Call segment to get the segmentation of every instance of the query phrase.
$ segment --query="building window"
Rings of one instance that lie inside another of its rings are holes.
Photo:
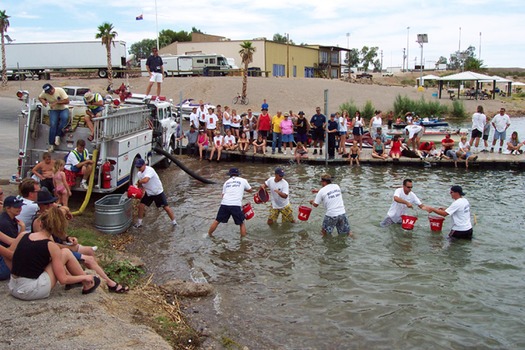
[[[293,77],[297,77],[297,67],[295,64],[293,67],[293,72],[292,75],[293,73]]]
[[[307,78],[313,78],[314,76],[314,68],[312,67],[305,67],[304,70],[304,77]]]
[[[320,51],[320,62],[318,63],[328,63],[329,61],[328,56],[328,52],[324,51]]]
[[[273,64],[272,73],[272,75],[276,77],[280,77],[285,76],[285,65],[277,64]]]
[[[334,64],[339,64],[340,55],[339,51],[331,51],[331,63]]]

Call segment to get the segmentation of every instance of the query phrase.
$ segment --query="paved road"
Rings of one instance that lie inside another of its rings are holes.
[[[17,160],[19,148],[18,131],[18,116],[23,105],[23,103],[15,98],[0,97],[0,169],[0,183],[5,183],[11,176],[17,172]]]

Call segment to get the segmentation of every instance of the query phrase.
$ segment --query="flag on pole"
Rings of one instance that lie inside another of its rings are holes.
[[[143,20],[143,14],[140,14],[140,15],[136,17],[136,20]]]

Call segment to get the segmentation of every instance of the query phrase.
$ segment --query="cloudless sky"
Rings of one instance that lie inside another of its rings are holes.
[[[233,40],[248,40],[260,37],[271,39],[275,33],[288,34],[296,44],[304,43],[356,48],[377,46],[383,55],[383,68],[392,66],[400,68],[403,64],[403,49],[408,47],[410,69],[421,61],[421,49],[416,40],[418,34],[428,34],[428,44],[424,44],[422,56],[426,67],[433,67],[440,56],[448,57],[459,49],[464,50],[470,46],[475,47],[476,58],[481,58],[487,67],[525,67],[525,7],[523,1],[513,0],[465,0],[449,1],[373,0],[369,1],[341,0],[266,0],[262,1],[230,0],[201,0],[187,1],[165,0],[130,0],[120,1],[82,0],[3,0],[0,6],[11,17],[7,34],[17,42],[95,40],[97,26],[105,22],[112,23],[118,34],[117,39],[125,41],[129,50],[131,44],[146,38],[155,39],[157,30],[156,15],[159,31],[165,29],[191,31],[192,26],[208,34],[224,36]],[[144,19],[138,22],[135,18],[142,14]]]

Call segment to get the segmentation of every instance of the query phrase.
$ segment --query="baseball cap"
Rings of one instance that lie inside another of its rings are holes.
[[[450,191],[453,192],[458,193],[462,196],[465,195],[465,194],[462,189],[462,187],[458,185],[455,185],[451,187]]]
[[[36,203],[39,204],[48,204],[56,202],[58,198],[52,195],[46,187],[42,187],[42,188],[37,194],[37,199]]]
[[[230,177],[233,176],[239,176],[240,174],[240,172],[238,168],[230,168],[228,174]]]
[[[86,92],[84,95],[85,100],[88,102],[90,102],[94,100],[94,94],[91,92]]]
[[[3,203],[4,207],[7,207],[20,208],[25,204],[22,199],[18,198],[15,196],[7,196],[9,197],[5,198]]]
[[[300,115],[304,115],[305,113],[303,111],[299,111],[298,115],[299,114]]]
[[[145,163],[144,159],[140,158],[135,161],[135,166],[136,168],[140,168],[145,165]]]
[[[336,116],[335,113],[333,113],[329,116],[331,117],[335,117]]]
[[[43,88],[44,92],[46,92],[46,93],[50,91],[53,87],[51,84],[47,83],[45,84],[44,84],[42,88]]]
[[[281,169],[283,168],[276,168],[275,170],[275,174],[280,176],[283,177],[285,176],[285,172]]]

